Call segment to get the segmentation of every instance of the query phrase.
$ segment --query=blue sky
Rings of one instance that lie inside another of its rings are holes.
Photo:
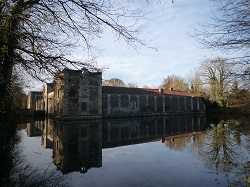
[[[103,79],[117,78],[121,79],[126,83],[132,82],[137,84],[141,87],[147,85],[152,87],[159,86],[165,77],[174,74],[186,78],[190,71],[198,68],[201,61],[208,57],[223,56],[222,54],[218,52],[201,49],[201,47],[190,34],[190,33],[194,32],[194,28],[198,28],[200,23],[208,22],[211,15],[211,10],[210,5],[207,0],[176,0],[171,4],[171,0],[159,1],[150,1],[147,3],[142,0],[132,5],[150,14],[146,15],[150,20],[142,20],[143,32],[139,37],[149,40],[148,44],[154,47],[158,47],[157,51],[150,48],[140,46],[139,50],[134,50],[123,41],[112,41],[113,37],[111,33],[105,32],[104,37],[95,41],[103,51],[101,57],[97,59],[98,65],[99,67],[108,66],[108,68],[103,74]]]
[[[205,49],[201,49],[201,47],[190,34],[194,32],[194,28],[199,28],[199,24],[208,21],[211,14],[211,9],[208,0],[174,0],[174,4],[171,0],[152,0],[147,3],[146,0],[134,0],[131,8],[137,8],[148,14],[147,19],[141,20],[138,24],[143,27],[142,34],[138,35],[138,37],[148,40],[148,45],[155,47],[159,50],[156,50],[138,45],[139,50],[134,50],[131,46],[127,45],[123,40],[116,40],[114,35],[108,29],[103,33],[102,37],[94,40],[93,44],[97,46],[102,52],[100,56],[97,60],[97,67],[109,67],[103,73],[103,79],[120,78],[126,83],[132,82],[141,87],[147,85],[151,87],[155,87],[160,85],[164,78],[173,74],[186,78],[190,71],[198,68],[201,61],[207,58],[219,56],[225,56],[222,53]],[[74,54],[79,58],[84,58],[79,51],[78,53]]]

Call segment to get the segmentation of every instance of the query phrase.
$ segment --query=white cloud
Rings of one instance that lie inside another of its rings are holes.
[[[145,1],[136,1],[131,5],[135,8],[141,9],[145,12],[151,12],[147,15],[150,19],[141,20],[144,29],[143,34],[138,35],[143,39],[149,40],[151,46],[158,47],[157,51],[153,49],[141,46],[139,51],[134,50],[123,41],[114,41],[114,34],[107,29],[103,34],[103,38],[97,38],[92,43],[101,49],[103,49],[101,57],[97,61],[99,67],[106,67],[108,64],[110,68],[103,73],[103,79],[118,78],[122,79],[125,83],[132,82],[136,83],[140,86],[147,85],[160,85],[163,79],[169,75],[175,74],[184,77],[193,69],[198,68],[200,61],[201,61],[212,54],[215,55],[220,53],[199,49],[194,39],[187,34],[193,32],[192,27],[197,27],[199,22],[203,22],[208,19],[210,10],[207,0],[203,1],[193,0],[175,0],[173,4],[170,0],[165,1],[149,1],[148,5]],[[80,52],[76,53],[77,58],[85,59],[85,55]]]
[[[169,75],[175,74],[184,77],[193,69],[197,68],[201,61],[212,54],[216,55],[220,53],[199,49],[195,40],[195,39],[187,34],[193,32],[192,27],[196,27],[198,22],[204,21],[208,19],[210,9],[208,3],[204,1],[191,0],[191,1],[180,0],[173,3],[165,2],[158,3],[150,1],[148,5],[142,4],[146,12],[152,12],[149,16],[151,20],[143,20],[144,31],[142,37],[143,39],[151,40],[150,45],[158,47],[157,51],[149,48],[143,47],[138,52],[133,50],[122,41],[112,41],[112,36],[109,32],[105,32],[106,37],[98,40],[99,47],[105,49],[102,55],[103,57],[97,60],[100,67],[105,64],[109,64],[109,69],[103,73],[103,79],[109,79],[115,77],[122,79],[125,83],[134,82],[140,86],[147,85],[160,85],[163,79]],[[139,5],[138,3],[134,5]]]

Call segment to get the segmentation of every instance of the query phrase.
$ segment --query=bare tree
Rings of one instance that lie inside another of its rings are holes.
[[[138,85],[135,83],[131,82],[127,84],[127,87],[134,88],[138,88]]]
[[[187,77],[190,87],[190,91],[193,93],[199,94],[203,92],[203,84],[201,80],[201,78],[199,72],[200,71],[195,70],[193,71],[191,71],[188,75],[188,79]]]
[[[86,67],[94,71],[98,71],[91,64],[92,60],[80,61],[72,59],[71,55],[72,50],[77,47],[81,48],[83,52],[89,55],[89,59],[93,59],[96,48],[91,43],[94,37],[100,37],[105,27],[110,28],[116,35],[118,39],[121,38],[134,47],[138,44],[146,45],[143,41],[137,38],[136,35],[140,30],[134,26],[138,19],[143,17],[141,11],[135,10],[130,10],[128,6],[129,2],[125,2],[113,0],[109,1],[99,0],[62,0],[58,1],[38,0],[1,0],[0,3],[0,79],[1,100],[9,94],[9,86],[11,79],[13,67],[20,69],[41,80],[48,75],[54,74],[59,70],[65,68],[73,68],[80,69]],[[3,101],[0,101],[1,106],[4,107]]]
[[[246,90],[236,90],[233,94],[228,97],[228,107],[236,111],[234,112],[241,113],[250,114],[250,91]]]
[[[237,63],[245,66],[249,65],[250,55],[249,47],[250,47],[250,0],[209,0],[213,3],[212,10],[213,8],[212,21],[209,23],[201,25],[201,29],[196,31],[194,35],[202,45],[203,45],[207,48],[217,49],[221,49],[231,53],[234,52],[240,52],[240,54],[237,58]]]
[[[230,85],[231,84],[233,79],[231,79],[232,77],[231,73],[230,73],[234,67],[234,64],[232,64],[225,59],[223,58],[218,57],[213,59],[208,59],[202,62],[200,68],[200,73],[203,83],[204,84],[208,86],[209,96],[212,100],[218,102],[218,104],[222,105],[224,101],[226,92],[229,91]]]
[[[245,76],[240,79],[240,81],[242,84],[241,88],[242,86],[242,88],[250,91],[250,67],[249,67],[245,69],[244,74]]]
[[[115,78],[113,78],[109,80],[104,80],[103,82],[103,86],[107,86],[122,87],[126,87],[126,85],[121,79]]]
[[[164,79],[160,87],[166,89],[171,89],[185,91],[189,91],[188,85],[189,84],[185,82],[183,78],[175,75],[171,75]]]
[[[142,88],[147,89],[151,88],[147,85],[143,85]]]

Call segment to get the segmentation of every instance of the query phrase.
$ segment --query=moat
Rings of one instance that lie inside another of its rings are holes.
[[[245,186],[249,175],[250,133],[249,122],[238,119],[226,121],[203,116],[171,116],[173,117],[106,119],[97,121],[71,122],[64,124],[54,122],[50,119],[19,124],[17,134],[18,139],[13,153],[20,161],[14,163],[9,181],[20,183],[24,179],[27,185],[33,181],[32,177],[21,177],[17,173],[23,170],[23,175],[31,175],[35,173],[36,178],[43,177],[44,179],[48,178],[49,186],[55,183],[60,186],[175,186]]]

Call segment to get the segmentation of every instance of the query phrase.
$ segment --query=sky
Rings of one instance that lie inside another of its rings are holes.
[[[210,5],[207,0],[174,0],[173,4],[171,0],[163,0],[160,2],[155,0],[148,3],[142,0],[138,1],[133,5],[137,8],[149,13],[147,16],[151,19],[143,21],[143,32],[140,37],[149,40],[149,45],[157,48],[157,50],[145,47],[140,47],[138,51],[134,50],[125,43],[121,41],[117,42],[112,41],[112,34],[106,36],[98,41],[99,47],[104,50],[102,56],[97,60],[98,66],[103,67],[108,65],[108,69],[103,74],[103,79],[105,80],[113,78],[118,78],[122,80],[126,83],[132,82],[141,87],[145,85],[152,87],[159,86],[166,77],[172,74],[186,78],[191,71],[199,67],[199,63],[207,58],[215,57],[222,54],[219,52],[202,49],[202,47],[194,38],[189,35],[194,32],[194,28],[198,28],[199,24],[209,21],[209,17],[211,16],[211,10]]]
[[[138,50],[134,50],[131,46],[127,45],[123,40],[116,40],[114,34],[106,29],[101,38],[96,38],[92,43],[102,51],[100,55],[96,60],[97,66],[101,68],[103,67],[107,68],[103,73],[103,79],[106,80],[113,78],[118,78],[127,84],[131,82],[136,84],[140,87],[146,85],[150,87],[158,87],[167,76],[172,75],[182,76],[185,80],[191,72],[199,67],[199,63],[207,58],[211,58],[219,56],[225,56],[221,52],[215,51],[210,51],[206,49],[202,49],[202,47],[190,34],[194,33],[194,28],[199,28],[199,25],[209,21],[209,17],[211,16],[211,8],[208,0],[174,0],[174,4],[171,0],[149,0],[149,3],[145,0],[134,0],[131,4],[133,10],[137,8],[148,14],[147,15],[147,19],[140,20],[138,24],[143,28],[142,33],[137,37],[147,40],[148,45],[156,48],[158,50],[138,45]],[[84,54],[80,52],[75,52],[76,57],[84,58]],[[41,88],[43,83],[34,85],[37,88]]]

